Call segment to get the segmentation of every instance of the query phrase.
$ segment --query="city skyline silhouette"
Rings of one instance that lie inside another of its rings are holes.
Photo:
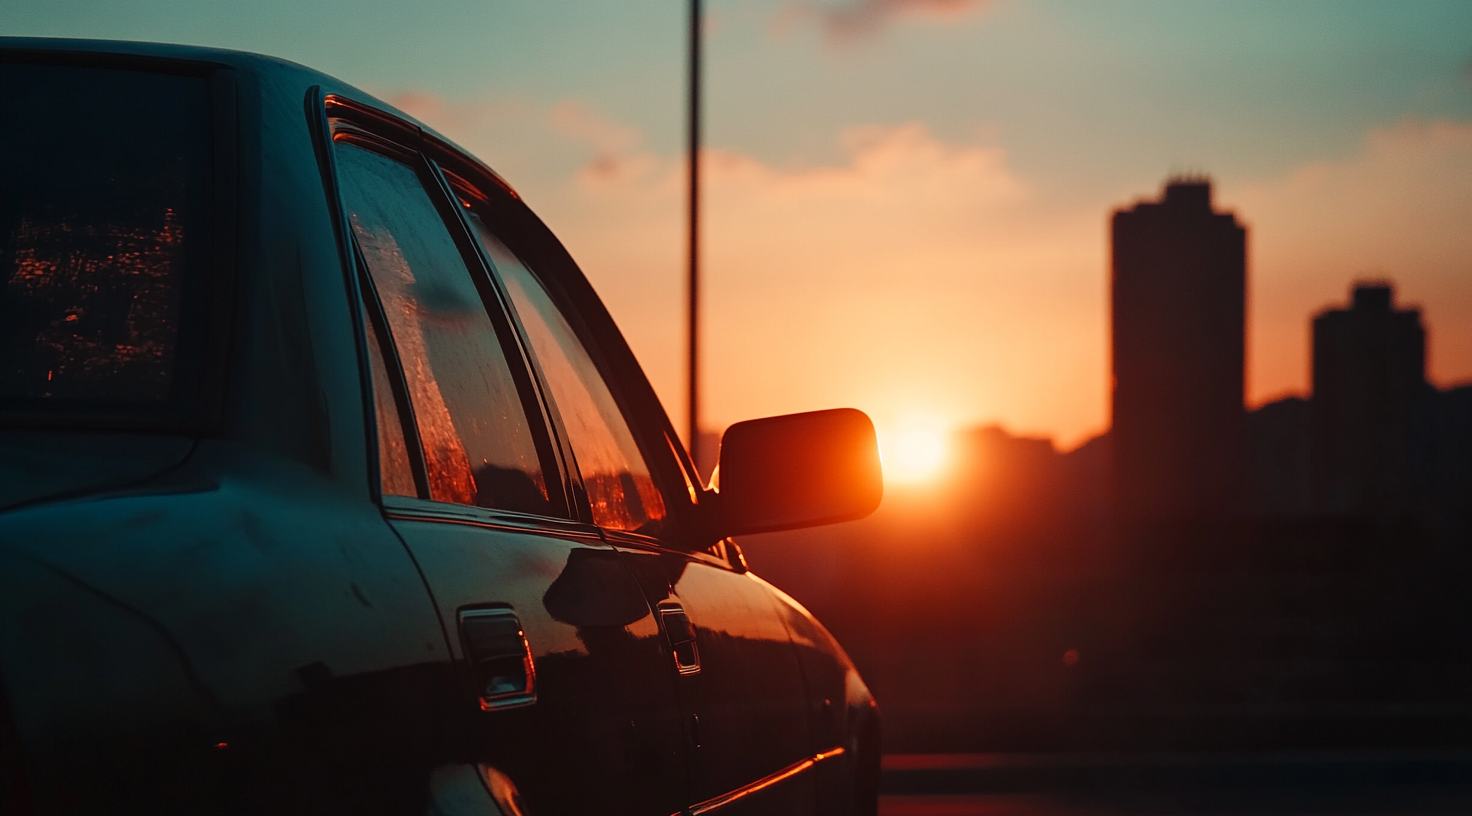
[[[1116,427],[1064,452],[1047,436],[1015,434],[994,423],[957,432],[949,469],[928,483],[897,487],[872,519],[826,530],[742,539],[750,564],[830,623],[886,705],[887,743],[897,752],[1383,750],[1461,745],[1472,707],[1462,650],[1472,646],[1460,581],[1472,555],[1472,385],[1437,390],[1425,377],[1425,355],[1438,338],[1423,327],[1420,310],[1397,304],[1393,281],[1344,279],[1344,296],[1302,315],[1303,330],[1313,335],[1313,391],[1248,409],[1243,398],[1245,257],[1247,212],[1219,213],[1212,208],[1208,178],[1167,179],[1162,197],[1115,209],[1114,317],[1135,324],[1115,327]]]

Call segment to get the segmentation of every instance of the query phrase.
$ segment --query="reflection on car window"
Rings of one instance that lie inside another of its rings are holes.
[[[368,335],[367,341],[375,407],[379,456],[380,486],[382,494],[413,497],[417,494],[403,426],[394,396],[384,355],[384,341],[375,322],[365,314],[364,321]]]
[[[545,514],[552,512],[547,487],[528,420],[490,317],[458,250],[415,171],[404,164],[348,143],[335,144],[343,199],[353,231],[380,299],[405,377],[423,449],[431,496],[434,500]]]
[[[202,78],[91,68],[13,64],[0,66],[0,93],[7,113],[0,121],[0,361],[0,406],[39,412],[80,409],[106,411],[105,404],[145,406],[177,398],[175,372],[186,278],[196,278],[208,256],[211,151],[208,83]]]
[[[589,355],[536,277],[489,229],[477,214],[470,212],[470,220],[506,288],[548,384],[567,430],[596,523],[610,529],[656,533],[666,514],[666,506],[621,411]]]

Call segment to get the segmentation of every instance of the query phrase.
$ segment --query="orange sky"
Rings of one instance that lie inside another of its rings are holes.
[[[939,139],[923,122],[853,127],[838,136],[841,161],[793,169],[773,166],[736,150],[711,150],[706,161],[705,422],[714,428],[755,416],[848,405],[867,410],[883,430],[917,422],[949,426],[999,421],[1015,432],[1052,435],[1065,449],[1106,428],[1108,371],[1107,222],[1111,208],[1158,194],[1159,178],[1084,205],[1055,203],[1009,165],[1007,152],[983,132],[964,142]],[[1251,183],[1218,182],[1217,206],[1233,210],[1249,228],[1249,398],[1252,404],[1308,389],[1308,321],[1315,310],[1343,302],[1355,277],[1392,277],[1403,302],[1425,305],[1432,379],[1442,385],[1472,380],[1472,232],[1472,124],[1408,120],[1370,133],[1352,153]],[[484,156],[501,147],[475,122],[491,118],[586,146],[589,156],[581,171],[561,184],[521,190],[569,247],[616,316],[679,427],[683,425],[682,253],[683,163],[645,149],[638,131],[600,118],[577,103],[452,105],[421,95],[404,95],[394,101]]]

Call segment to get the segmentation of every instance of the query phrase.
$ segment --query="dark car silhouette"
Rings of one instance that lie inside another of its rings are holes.
[[[730,536],[860,518],[878,505],[881,486],[872,424],[859,411],[837,410],[738,423],[725,434],[715,488],[704,487],[630,350],[569,254],[496,173],[409,117],[336,79],[273,58],[205,48],[0,38],[0,561],[0,809],[7,813],[639,814],[873,812],[879,763],[877,710],[864,684],[833,638],[797,603],[750,573]]]

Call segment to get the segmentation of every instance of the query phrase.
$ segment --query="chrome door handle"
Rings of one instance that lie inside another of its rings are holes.
[[[692,675],[700,672],[701,666],[694,628],[685,611],[680,605],[667,602],[659,605],[658,609],[661,622],[669,641],[677,672],[682,675]]]
[[[459,615],[460,632],[465,655],[469,666],[481,709],[487,711],[531,705],[536,702],[535,668],[527,638],[517,616],[508,608],[462,610]]]

